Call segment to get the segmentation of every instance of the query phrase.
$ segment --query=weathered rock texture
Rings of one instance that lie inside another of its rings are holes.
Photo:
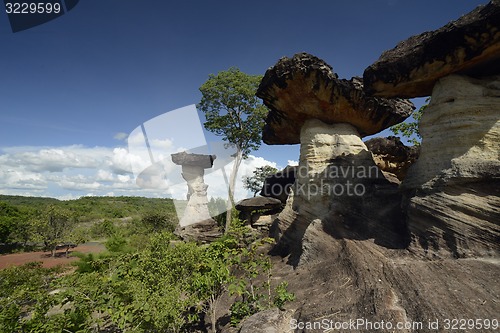
[[[295,171],[295,181],[285,207],[278,217],[272,232],[279,241],[275,249],[280,255],[290,255],[289,262],[294,265],[320,259],[328,256],[325,244],[334,238],[373,239],[378,243],[390,247],[404,246],[405,238],[400,205],[401,199],[396,185],[388,182],[373,161],[371,154],[361,140],[362,136],[373,134],[407,118],[415,107],[409,101],[398,99],[391,100],[365,96],[360,79],[340,80],[329,65],[314,56],[303,53],[290,58],[283,58],[273,67],[267,71],[259,87],[257,94],[270,109],[263,133],[263,141],[269,144],[286,144],[301,143],[299,164]]]
[[[306,119],[317,119],[327,124],[346,123],[353,125],[361,136],[371,135],[400,122],[407,118],[414,108],[413,104],[406,100],[377,98],[364,96],[362,80],[354,77],[350,80],[341,79],[332,71],[332,67],[320,59],[306,53],[300,53],[291,58],[284,57],[274,66],[267,70],[257,92],[257,96],[263,99],[266,106],[270,109],[263,132],[263,141],[268,144],[300,144],[300,130]]]
[[[479,7],[473,11],[435,31],[422,33],[398,44],[394,49],[384,52],[379,60],[365,70],[364,75],[364,85],[366,93],[384,97],[402,97],[409,98],[421,96],[429,96],[435,83],[441,78],[454,73],[464,74],[475,77],[487,76],[500,74],[500,1],[495,0],[484,6]]]
[[[383,172],[391,173],[396,176],[399,181],[402,181],[405,177],[409,167],[417,160],[419,153],[419,146],[405,146],[398,137],[390,136],[386,138],[380,137],[371,139],[365,142],[368,150],[372,152],[373,156],[375,162]]]
[[[434,88],[430,104],[423,113],[420,124],[420,131],[423,137],[420,157],[410,169],[402,185],[408,197],[408,226],[414,237],[414,246],[432,254],[449,253],[458,256],[500,254],[500,123],[499,119],[500,101],[500,76],[478,79],[455,75],[451,75],[439,80]]]

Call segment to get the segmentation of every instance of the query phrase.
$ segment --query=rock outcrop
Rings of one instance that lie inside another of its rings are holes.
[[[240,219],[248,222],[254,227],[256,223],[260,227],[266,226],[271,224],[272,220],[266,216],[271,216],[277,213],[282,209],[282,203],[279,199],[268,197],[259,196],[261,197],[256,197],[244,199],[237,203],[235,207],[240,213],[239,216]],[[263,220],[268,221],[268,223],[264,223]],[[259,223],[259,218],[261,220]]]
[[[325,62],[313,56],[302,53],[290,58],[283,58],[273,67],[267,71],[259,87],[257,94],[270,109],[263,133],[263,141],[269,144],[286,144],[301,143],[299,164],[295,173],[295,181],[283,211],[279,215],[273,232],[278,241],[276,252],[285,255],[291,254],[289,262],[295,265],[299,263],[318,259],[328,254],[323,252],[324,244],[334,238],[375,239],[378,243],[393,247],[401,246],[404,240],[400,202],[397,186],[387,181],[374,162],[372,156],[360,138],[366,135],[373,134],[401,121],[409,116],[414,107],[409,101],[398,99],[392,100],[365,97],[360,79],[340,80]]]
[[[419,127],[422,138],[420,157],[410,169],[401,185],[405,197],[403,206],[407,216],[407,224],[412,237],[411,250],[430,256],[448,256],[457,257],[495,255],[500,254],[500,163],[499,159],[500,145],[499,111],[500,107],[500,1],[495,0],[448,24],[440,29],[412,37],[398,45],[395,49],[385,52],[377,62],[364,71],[365,92],[384,97],[398,96],[403,97],[427,96],[432,93],[430,105],[423,112]]]
[[[295,175],[297,166],[287,166],[282,170],[273,175],[268,176],[265,180],[262,189],[260,193],[261,196],[270,197],[278,199],[283,203],[286,203],[291,187],[295,181]]]
[[[418,158],[420,150],[418,146],[405,146],[398,137],[392,136],[386,137],[388,138],[379,137],[368,140],[365,143],[369,151],[371,151],[375,162],[383,172],[393,174],[401,182],[406,176],[408,169]],[[385,176],[390,177],[390,174]]]
[[[410,98],[430,95],[435,83],[441,78],[454,73],[476,77],[489,76],[500,71],[500,1],[495,0],[484,6],[482,6],[437,30],[414,36],[398,44],[394,49],[384,52],[379,59],[365,70],[363,78],[366,93],[376,96],[387,97],[401,97]]]
[[[421,118],[420,129],[423,138],[419,160],[410,170],[402,185],[407,197],[408,226],[414,237],[414,247],[423,249],[427,253],[442,255],[449,253],[457,257],[500,254],[500,123],[499,119],[500,101],[500,76],[490,78],[476,79],[455,75],[440,79],[434,88],[430,105],[426,109]]]

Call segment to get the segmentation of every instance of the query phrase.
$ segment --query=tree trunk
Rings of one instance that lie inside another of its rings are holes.
[[[226,207],[226,217],[225,234],[229,231],[230,226],[232,217],[232,210],[234,206],[234,195],[236,180],[237,173],[242,160],[242,153],[240,149],[238,149],[236,155],[230,177],[228,196],[228,199]]]

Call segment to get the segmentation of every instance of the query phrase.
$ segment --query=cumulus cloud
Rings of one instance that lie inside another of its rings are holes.
[[[168,148],[174,149],[172,142],[164,140],[153,143],[157,149],[161,146],[164,150],[161,156],[164,162],[153,164],[149,159],[130,152],[125,147],[88,147],[77,145],[58,147],[14,147],[0,149],[0,194],[47,196],[63,199],[73,199],[87,195],[126,195],[156,197],[171,197],[185,200],[187,188],[181,174],[181,167],[172,163],[169,154],[164,151]],[[209,185],[208,196],[227,198],[227,180],[231,172],[232,164],[230,159],[224,159],[220,155],[220,162],[227,163],[223,169],[219,163],[216,169],[206,169],[205,182]],[[266,165],[277,167],[275,163],[260,157],[250,155],[248,159],[242,161],[237,178],[236,199],[240,200],[251,195],[243,186],[243,176],[251,176],[255,168]],[[140,172],[134,173],[134,168]],[[138,174],[143,178],[137,179]]]

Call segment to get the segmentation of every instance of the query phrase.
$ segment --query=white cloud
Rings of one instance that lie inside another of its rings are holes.
[[[298,161],[292,160],[288,160],[287,163],[287,165],[292,166],[298,166],[299,162],[298,164]]]
[[[97,195],[126,195],[156,197],[165,197],[170,196],[180,199],[185,199],[187,187],[181,176],[181,167],[173,164],[169,158],[164,158],[164,163],[156,164],[157,169],[151,166],[151,162],[131,153],[123,147],[112,148],[104,147],[86,147],[78,145],[58,147],[11,147],[0,150],[0,194],[47,196],[62,199],[74,199],[88,194]],[[237,178],[236,200],[253,195],[243,188],[242,176],[250,176],[255,168],[266,165],[276,167],[276,163],[268,161],[263,158],[250,155],[248,159],[242,161]],[[220,197],[227,198],[227,186],[221,169],[215,170],[207,169],[204,181],[209,185],[208,192],[209,197]],[[137,185],[132,165],[147,170],[143,175],[141,187]],[[232,162],[224,167],[228,178],[231,172]],[[165,148],[170,144],[166,141],[154,143]]]

